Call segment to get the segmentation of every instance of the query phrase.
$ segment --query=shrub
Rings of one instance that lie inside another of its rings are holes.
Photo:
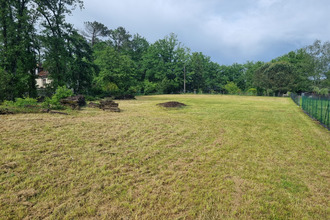
[[[320,90],[320,95],[325,95],[325,96],[329,94],[329,89],[328,88],[324,88]]]
[[[150,94],[156,92],[157,84],[158,83],[151,82],[147,80],[145,80],[144,83],[144,94],[147,94],[145,95]]]
[[[247,94],[249,95],[253,95],[253,96],[257,95],[257,89],[253,88],[251,88],[247,90]]]
[[[9,101],[5,100],[0,108],[3,109],[5,109],[5,111],[13,113],[35,113],[40,111],[40,104],[39,106],[37,100],[32,98],[27,97],[25,98],[16,98],[15,101]]]
[[[59,86],[56,90],[55,94],[50,98],[47,97],[43,103],[43,107],[45,108],[56,109],[63,109],[64,107],[60,104],[60,100],[68,97],[73,96],[73,92],[65,86],[61,87]]]
[[[55,99],[56,101],[60,101],[61,99],[69,97],[74,95],[73,94],[72,90],[69,89],[65,86],[61,87],[59,86],[56,90],[55,94],[53,95],[52,99]]]
[[[85,96],[85,100],[88,101],[95,101],[100,99],[100,98],[96,96],[86,95]]]
[[[3,101],[2,105],[6,106],[7,107],[14,107],[15,105],[16,104],[12,101],[4,100],[6,101]]]
[[[38,105],[37,100],[32,98],[27,97],[25,98],[16,98],[14,103],[14,101],[10,101],[6,100],[3,102],[3,105],[9,107],[17,107],[22,108],[30,106],[36,106]]]
[[[37,106],[37,104],[38,104],[36,99],[31,98],[27,97],[28,98],[16,98],[14,105],[17,107],[21,107],[23,108],[29,106]]]
[[[238,87],[234,82],[229,82],[224,86],[226,87],[224,87],[226,91],[230,94],[240,94],[241,92],[241,91]]]

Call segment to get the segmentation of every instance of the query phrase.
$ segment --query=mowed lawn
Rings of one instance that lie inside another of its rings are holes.
[[[330,140],[330,132],[308,117],[288,98],[227,96],[219,95],[160,95],[137,97],[137,100],[118,101],[121,113],[104,112],[98,109],[85,108],[78,112],[72,112],[68,115],[34,114],[0,115],[0,219],[91,219],[284,219],[329,219],[330,162],[329,158]],[[187,104],[183,109],[166,109],[155,105],[167,101],[178,101]]]

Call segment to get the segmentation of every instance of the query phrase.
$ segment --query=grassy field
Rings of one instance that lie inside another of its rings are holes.
[[[0,115],[0,219],[88,219],[92,218],[99,219],[329,219],[330,162],[329,158],[330,132],[305,115],[289,98],[250,97],[211,95],[163,95],[159,96],[142,96],[130,101],[118,101],[122,112],[114,113],[88,108],[65,115],[37,114]],[[155,105],[167,101],[178,101],[187,104],[183,109],[166,109]]]

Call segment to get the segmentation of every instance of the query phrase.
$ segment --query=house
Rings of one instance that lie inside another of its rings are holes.
[[[49,72],[42,67],[42,64],[37,64],[37,68],[36,68],[35,72],[37,76],[36,81],[36,85],[38,89],[43,89],[47,87],[52,81],[48,76],[49,76]]]

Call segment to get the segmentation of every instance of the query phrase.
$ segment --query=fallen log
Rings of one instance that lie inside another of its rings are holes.
[[[56,114],[69,115],[68,113],[56,111],[49,111],[50,114]]]

